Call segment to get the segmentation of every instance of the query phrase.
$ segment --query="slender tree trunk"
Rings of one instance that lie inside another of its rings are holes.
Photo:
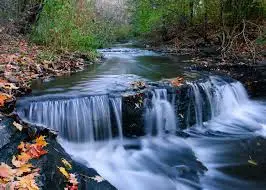
[[[194,0],[191,0],[190,3],[189,7],[190,5],[190,22],[192,26],[193,24],[194,10]]]

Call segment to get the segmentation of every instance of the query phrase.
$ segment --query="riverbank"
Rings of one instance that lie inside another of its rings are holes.
[[[45,80],[45,79],[56,76],[69,75],[76,72],[84,70],[86,66],[92,64],[100,62],[100,58],[90,52],[89,53],[71,52],[64,50],[54,50],[47,48],[49,47],[38,46],[29,42],[26,37],[18,34],[10,35],[3,27],[0,32],[0,84],[1,100],[2,112],[11,113],[14,108],[15,97],[22,96],[31,93],[31,81],[38,79]],[[10,102],[12,102],[12,106],[10,106]],[[10,107],[7,109],[4,107]]]
[[[185,43],[182,47],[177,47],[171,43],[169,44],[164,44],[156,46],[145,45],[145,49],[172,56],[180,56],[185,55],[190,57],[189,61],[192,65],[186,68],[188,70],[193,70],[205,72],[210,72],[221,75],[226,75],[234,79],[242,82],[248,90],[250,95],[254,97],[261,96],[266,96],[266,88],[263,87],[266,86],[266,49],[265,45],[260,47],[258,51],[258,56],[256,60],[253,60],[248,53],[246,48],[245,52],[238,52],[238,56],[224,58],[219,50],[219,47],[214,45],[208,45],[200,47],[199,44],[190,44]]]
[[[38,126],[34,126],[24,122],[14,113],[16,106],[16,98],[31,93],[31,82],[37,79],[44,80],[56,76],[69,75],[84,70],[88,64],[98,63],[101,60],[88,54],[64,51],[60,52],[52,52],[47,50],[47,48],[39,46],[29,43],[25,37],[7,34],[5,30],[1,28],[0,37],[1,44],[0,47],[0,146],[0,189],[18,189],[23,186],[24,189],[69,189],[73,190],[78,189],[116,189],[103,178],[93,169],[76,162],[67,154],[58,141],[56,132]],[[25,148],[21,149],[21,144],[25,144]],[[43,139],[40,145],[38,143],[39,139]]]

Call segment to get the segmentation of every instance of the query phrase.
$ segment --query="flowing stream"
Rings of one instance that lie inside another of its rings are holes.
[[[169,88],[159,87],[148,90],[148,94],[142,102],[142,113],[139,119],[143,124],[144,134],[130,138],[124,136],[126,125],[123,117],[126,104],[121,92],[126,91],[130,86],[130,82],[137,80],[155,81],[180,75],[193,80],[198,74],[185,72],[182,68],[189,63],[189,59],[185,57],[173,58],[148,51],[125,47],[116,48],[102,50],[106,60],[103,64],[67,78],[61,78],[36,86],[32,97],[27,97],[20,100],[17,112],[26,121],[48,127],[59,132],[59,142],[74,159],[94,169],[119,190],[196,190],[200,189],[215,190],[247,189],[258,190],[266,189],[265,168],[266,149],[264,137],[266,133],[266,105],[263,100],[257,101],[249,99],[247,92],[241,83],[228,78],[210,75],[201,80],[187,82],[186,92],[187,100],[180,101],[181,95],[170,93]],[[184,114],[179,113],[182,103],[186,105]],[[181,118],[185,121],[186,125],[182,126]]]

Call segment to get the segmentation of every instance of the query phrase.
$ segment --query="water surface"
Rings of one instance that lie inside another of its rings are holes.
[[[156,89],[151,91],[151,98],[148,105],[144,104],[145,136],[128,139],[123,136],[122,113],[123,104],[120,96],[109,96],[110,92],[126,90],[132,81],[139,80],[155,81],[182,75],[186,78],[193,78],[199,75],[192,72],[186,72],[183,67],[189,65],[189,59],[185,57],[170,57],[145,50],[123,47],[117,47],[109,49],[101,50],[106,59],[101,65],[92,65],[85,71],[70,76],[57,78],[57,79],[40,85],[36,85],[33,94],[39,97],[32,98],[28,97],[21,101],[17,111],[23,119],[36,124],[40,124],[53,129],[59,131],[59,142],[74,159],[96,169],[101,175],[117,188],[123,190],[196,190],[200,189],[215,190],[240,190],[244,189],[261,190],[266,189],[266,162],[266,145],[265,140],[266,130],[266,105],[263,99],[259,101],[250,100],[244,87],[240,82],[227,80],[222,77],[210,75],[208,79],[200,82],[189,82],[190,90],[188,91],[191,107],[188,111],[190,116],[194,115],[195,123],[182,131],[177,117],[177,100],[164,89]],[[111,135],[114,130],[118,131],[116,136]],[[84,94],[93,96],[79,96]]]

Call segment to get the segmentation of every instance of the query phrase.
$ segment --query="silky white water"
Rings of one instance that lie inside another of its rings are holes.
[[[36,123],[40,123],[49,127],[56,126],[60,137],[59,141],[68,153],[76,160],[94,169],[119,190],[188,190],[193,189],[223,190],[246,189],[259,190],[264,185],[233,176],[223,171],[223,168],[245,166],[249,157],[241,143],[265,134],[266,120],[266,107],[264,103],[250,100],[242,84],[236,81],[228,82],[219,77],[214,76],[201,82],[189,83],[193,108],[195,113],[195,125],[183,131],[187,135],[186,138],[176,136],[175,133],[180,131],[174,107],[174,101],[170,100],[166,89],[156,89],[151,92],[152,96],[145,108],[144,116],[146,136],[133,139],[123,138],[122,111],[123,104],[119,98],[109,98],[104,96],[72,100],[63,100],[32,103],[22,111],[24,118]],[[119,127],[117,137],[112,136],[112,123]],[[116,122],[111,122],[110,112],[114,113]],[[37,112],[42,114],[34,116]],[[77,141],[72,139],[81,139]]]

